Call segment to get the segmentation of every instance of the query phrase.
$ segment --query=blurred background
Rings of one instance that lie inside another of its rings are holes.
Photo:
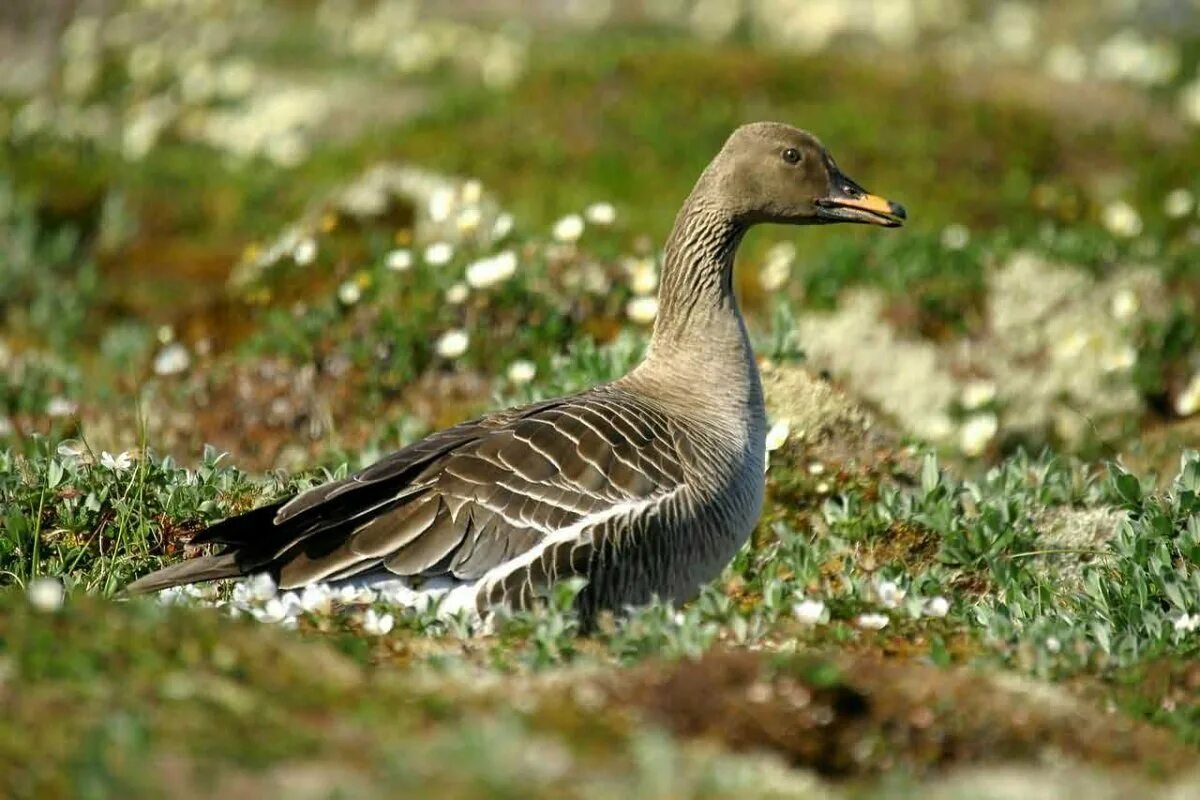
[[[209,442],[251,469],[355,461],[489,406],[600,379],[637,355],[652,320],[661,245],[683,196],[730,130],[740,122],[774,118],[814,130],[852,177],[911,210],[903,231],[758,229],[743,248],[738,287],[770,357],[802,357],[913,437],[962,456],[990,458],[1022,445],[1174,465],[1181,444],[1200,442],[1200,359],[1195,315],[1200,237],[1200,7],[1189,0],[994,3],[959,0],[574,0],[421,3],[414,0],[7,0],[0,17],[0,442],[21,448],[40,434],[54,442],[84,434],[91,449],[134,452],[143,445],[193,461]],[[616,341],[617,366],[572,367],[563,352]]]

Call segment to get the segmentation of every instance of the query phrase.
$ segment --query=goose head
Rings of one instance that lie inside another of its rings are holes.
[[[715,183],[716,194],[727,202],[729,213],[746,224],[766,222],[800,225],[842,223],[870,224],[886,227],[899,227],[907,217],[903,206],[870,193],[843,173],[818,139],[808,132],[781,123],[761,122],[742,126],[733,132],[706,172],[706,179]]]

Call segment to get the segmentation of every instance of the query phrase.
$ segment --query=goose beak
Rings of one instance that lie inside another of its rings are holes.
[[[816,199],[817,215],[821,222],[844,222],[879,225],[885,227],[900,227],[908,215],[902,205],[870,193],[842,173],[834,166],[831,170],[831,190],[828,196]]]

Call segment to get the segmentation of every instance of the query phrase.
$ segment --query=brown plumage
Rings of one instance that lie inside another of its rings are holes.
[[[732,288],[733,255],[747,227],[760,222],[799,224],[858,222],[894,227],[904,218],[903,208],[867,193],[843,175],[814,136],[775,122],[739,127],[705,171],[678,216],[666,250],[658,318],[645,361],[625,377],[576,395],[491,414],[434,434],[353,475],[218,523],[193,540],[223,546],[224,550],[155,572],[130,585],[129,592],[146,592],[190,582],[268,572],[286,589],[319,581],[438,580],[452,589],[444,599],[451,608],[481,613],[494,603],[529,606],[564,576],[583,576],[588,582],[578,601],[584,615],[660,598],[684,601],[721,570],[745,539],[758,517],[763,491],[765,420],[757,369]]]

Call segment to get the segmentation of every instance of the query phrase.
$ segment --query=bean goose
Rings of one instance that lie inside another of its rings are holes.
[[[320,582],[401,580],[414,587],[439,586],[441,610],[481,614],[499,604],[526,608],[545,595],[553,582],[574,575],[587,580],[575,603],[586,621],[603,609],[617,610],[659,598],[682,603],[720,572],[747,538],[759,515],[764,493],[765,417],[759,374],[733,290],[734,253],[749,226],[765,222],[801,225],[845,222],[897,227],[906,216],[903,207],[868,193],[842,173],[815,136],[784,124],[763,122],[737,128],[701,176],[679,213],[666,247],[657,319],[644,360],[625,377],[578,394],[493,413],[431,435],[352,475],[218,523],[198,535],[193,542],[223,545],[223,551],[164,568],[129,585],[130,593],[266,572],[284,589]]]

